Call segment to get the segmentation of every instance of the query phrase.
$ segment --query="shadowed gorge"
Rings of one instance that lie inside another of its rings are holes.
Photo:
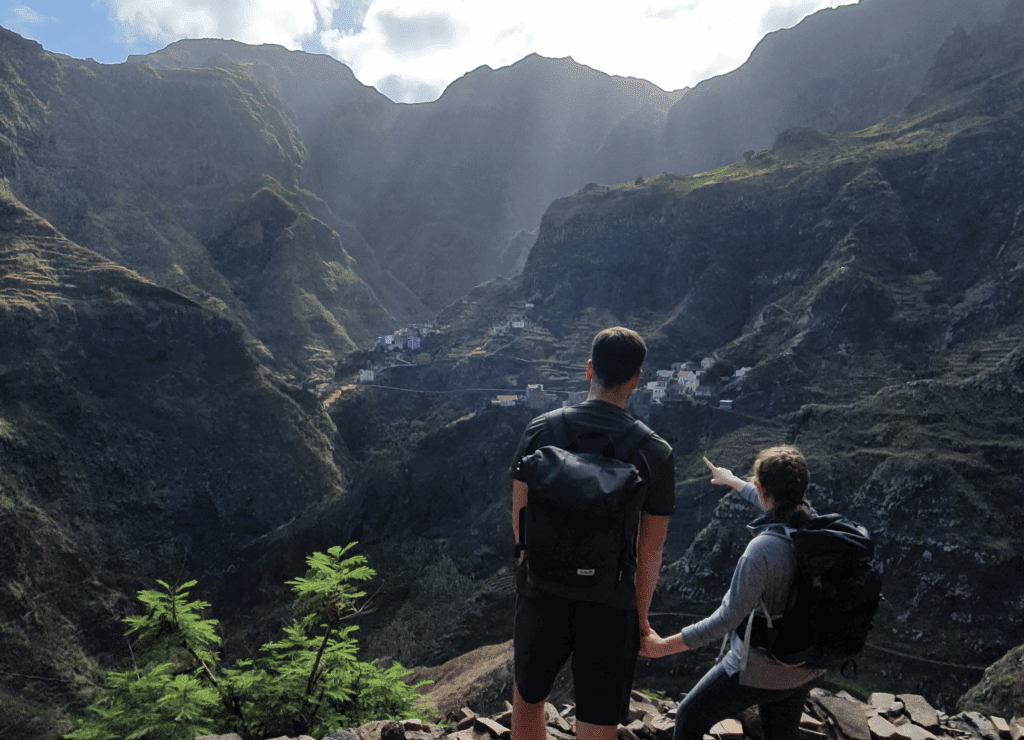
[[[396,105],[356,81],[347,67],[325,57],[219,41],[185,41],[119,66],[72,60],[0,29],[0,511],[0,692],[9,737],[57,737],[93,689],[99,670],[129,659],[118,621],[154,579],[197,580],[222,621],[227,651],[242,656],[286,619],[286,591],[310,552],[355,540],[379,574],[371,609],[358,618],[364,657],[431,667],[510,637],[513,599],[507,470],[522,430],[532,416],[587,389],[583,371],[594,332],[617,323],[638,329],[651,351],[630,409],[675,446],[677,498],[653,613],[663,635],[713,611],[745,543],[750,509],[708,482],[701,455],[745,475],[758,448],[788,441],[802,448],[811,466],[811,499],[819,511],[840,510],[866,525],[876,540],[886,599],[854,680],[833,679],[852,694],[919,692],[951,713],[959,706],[1022,716],[1012,663],[1024,640],[1024,508],[1020,496],[1024,461],[1024,7],[1021,1],[938,12],[906,45],[889,88],[856,61],[834,87],[855,92],[862,103],[850,116],[812,120],[780,93],[778,118],[746,86],[753,69],[778,59],[811,64],[836,35],[869,35],[892,0],[875,0],[818,15],[765,39],[744,68],[682,93],[535,56],[503,69],[476,68],[432,104]],[[672,128],[733,87],[747,90],[744,114],[765,124],[736,133],[739,151],[692,132],[671,144]],[[637,685],[678,695],[714,660],[710,649],[642,666]],[[707,359],[701,394],[655,393],[656,371]],[[692,146],[716,158],[698,166],[671,166]],[[499,711],[497,691],[480,690],[478,712]]]

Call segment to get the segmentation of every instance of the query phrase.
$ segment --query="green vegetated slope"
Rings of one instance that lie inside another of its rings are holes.
[[[817,507],[847,511],[867,525],[877,537],[888,597],[855,688],[921,691],[950,708],[987,665],[1024,640],[1024,582],[1008,575],[1022,572],[1020,487],[1024,399],[1021,202],[1024,143],[1020,16],[950,38],[929,74],[926,91],[901,114],[859,133],[838,135],[795,129],[778,136],[775,147],[734,165],[694,176],[664,175],[616,187],[591,186],[550,206],[521,277],[480,286],[440,316],[445,331],[430,347],[431,365],[387,372],[381,384],[450,393],[475,387],[514,388],[545,381],[547,390],[578,390],[592,332],[613,322],[637,326],[650,340],[649,371],[711,354],[750,373],[721,387],[720,396],[734,400],[734,413],[681,402],[659,407],[633,406],[677,447],[680,515],[672,525],[697,536],[670,537],[664,585],[654,610],[677,615],[657,622],[666,631],[714,609],[745,541],[750,510],[703,482],[702,452],[744,473],[758,446],[793,440],[809,453]],[[377,425],[364,399],[398,392],[367,388],[339,401],[332,413],[344,436]],[[501,483],[465,464],[457,484],[492,502],[486,522],[500,522],[505,504]],[[411,475],[432,461],[417,447],[390,451],[383,464]],[[502,438],[492,424],[482,442],[466,436],[447,454],[460,461],[467,446],[510,447],[519,429]],[[677,659],[672,674],[692,679],[713,656],[709,651]],[[451,525],[447,538],[469,549],[491,535]],[[529,328],[495,336],[490,328],[516,314],[528,317]],[[444,530],[444,515],[426,510],[416,529]]]
[[[4,567],[0,585],[0,694],[5,733],[12,737],[53,737],[67,705],[76,706],[93,681],[98,660],[106,664],[127,657],[119,620],[134,611],[133,594],[157,578],[184,579],[194,574],[212,588],[246,544],[315,504],[344,494],[343,477],[335,460],[334,427],[312,394],[282,384],[256,361],[239,326],[227,318],[70,242],[4,190],[0,195],[0,546]]]
[[[353,226],[334,217],[325,204],[309,190],[308,156],[296,124],[278,99],[258,84],[251,70],[236,64],[185,70],[165,70],[137,64],[103,65],[48,54],[36,44],[4,30],[0,42],[5,94],[0,109],[4,156],[3,175],[20,199],[74,241],[243,324],[268,361],[300,377],[329,377],[335,357],[424,311],[420,302],[375,263],[372,253]]]

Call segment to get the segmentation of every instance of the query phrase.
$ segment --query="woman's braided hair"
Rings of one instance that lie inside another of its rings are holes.
[[[771,519],[795,527],[804,526],[811,518],[811,506],[806,496],[809,480],[808,466],[803,456],[794,446],[776,446],[762,450],[755,460],[753,467],[754,478],[758,481],[772,502]]]

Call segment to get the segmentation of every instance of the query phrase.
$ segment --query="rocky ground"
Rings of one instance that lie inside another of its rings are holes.
[[[1006,718],[966,710],[952,716],[932,706],[926,698],[916,694],[873,693],[864,702],[844,691],[834,693],[816,687],[807,700],[800,725],[800,740],[1020,740],[1024,735],[1024,718]],[[416,720],[371,722],[354,729],[338,729],[322,740],[506,740],[510,737],[511,705],[506,700],[493,712],[479,713],[463,704],[463,700],[478,697],[484,705],[492,703],[498,686],[507,688],[511,655],[511,642],[480,649],[438,668],[417,671],[417,681],[432,675],[435,682],[425,689],[435,713],[431,722]],[[618,740],[670,740],[673,731],[676,702],[651,692],[633,691],[628,722],[618,727]],[[717,724],[705,740],[762,740],[763,736],[757,711],[752,709]],[[572,740],[575,736],[575,709],[572,703],[546,705],[548,740]],[[236,734],[204,736],[195,740],[241,740]],[[305,736],[293,740],[314,740]]]

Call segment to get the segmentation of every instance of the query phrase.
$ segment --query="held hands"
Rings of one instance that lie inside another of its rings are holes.
[[[687,650],[687,647],[679,634],[674,635],[668,638],[663,638],[656,633],[652,628],[641,639],[641,643],[639,655],[646,658],[659,658]]]
[[[715,485],[727,485],[735,490],[739,490],[745,485],[745,481],[734,474],[727,468],[716,466],[703,456],[702,460],[709,470],[712,476],[710,482]]]

